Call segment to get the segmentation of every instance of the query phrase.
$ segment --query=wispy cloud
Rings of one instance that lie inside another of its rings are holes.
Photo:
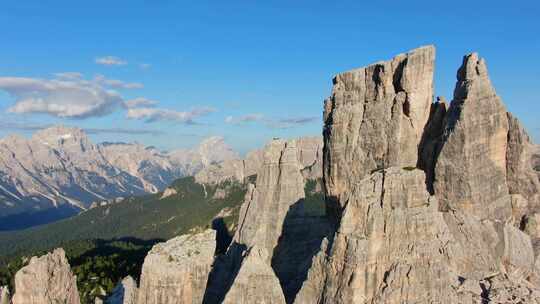
[[[115,56],[107,56],[103,57],[99,57],[95,59],[95,63],[98,64],[108,66],[118,66],[127,65],[127,61]]]
[[[157,101],[141,97],[137,98],[125,101],[125,105],[127,108],[146,107],[155,107],[158,103]]]
[[[120,80],[114,79],[108,79],[104,76],[99,74],[95,76],[94,81],[102,85],[117,89],[140,89],[144,87],[144,85],[140,83],[132,82],[125,82]]]
[[[265,119],[263,114],[253,113],[255,114],[249,114],[237,117],[229,116],[225,118],[225,122],[229,124],[238,124],[250,122],[264,121]]]
[[[145,63],[141,63],[139,64],[139,68],[140,68],[144,70],[150,69],[152,66],[151,64]]]
[[[132,119],[144,120],[146,122],[168,121],[172,121],[185,124],[191,125],[198,124],[195,119],[208,114],[216,111],[216,109],[208,107],[198,108],[194,109],[190,111],[178,111],[167,109],[156,108],[146,107],[141,108],[129,108],[127,114],[127,118]]]
[[[282,129],[292,128],[298,126],[304,125],[315,122],[319,121],[322,119],[320,117],[312,116],[308,117],[296,117],[286,118],[280,119],[276,121],[271,121],[269,125],[270,127]]]
[[[12,77],[0,77],[0,89],[5,91],[16,99],[15,104],[7,109],[8,112],[17,114],[30,113],[40,113],[58,117],[68,118],[81,119],[109,114],[122,105],[123,101],[122,97],[115,91],[108,90],[102,86],[86,81],[75,80],[55,79],[49,80],[43,79]]]
[[[56,73],[54,74],[58,79],[69,80],[76,80],[81,79],[83,78],[83,74],[78,72],[64,72],[60,73]]]
[[[89,134],[116,134],[139,135],[161,135],[165,134],[165,132],[161,130],[141,129],[119,128],[83,128],[84,131]]]
[[[161,130],[143,129],[121,128],[81,128],[88,134],[115,134],[138,135],[156,135],[156,136],[165,134],[167,133]],[[28,131],[32,132],[42,130],[54,126],[53,124],[40,124],[9,122],[0,122],[0,128],[7,130],[22,131]]]
[[[229,116],[225,118],[225,123],[232,124],[257,123],[261,123],[270,128],[275,128],[282,129],[291,128],[302,125],[308,124],[320,120],[320,118],[315,116],[297,117],[293,117],[277,119],[268,118],[261,114],[249,114],[237,117]]]
[[[106,115],[125,106],[123,97],[113,89],[136,89],[144,87],[141,83],[127,82],[114,79],[109,79],[102,75],[97,75],[92,79],[88,80],[84,79],[82,74],[77,72],[64,72],[54,74],[56,78],[48,79],[13,77],[0,77],[0,88],[15,98],[15,104],[7,109],[7,112],[18,114],[33,113],[47,114],[56,117],[76,119],[82,119]]]

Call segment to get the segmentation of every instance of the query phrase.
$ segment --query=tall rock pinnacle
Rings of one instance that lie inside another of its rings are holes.
[[[448,111],[441,149],[436,161],[434,190],[441,202],[441,208],[447,208],[452,210],[461,209],[482,218],[487,217],[504,220],[510,216],[510,201],[509,192],[506,180],[506,161],[507,137],[509,129],[506,109],[491,84],[487,71],[486,62],[475,53],[464,57],[462,65],[457,74],[457,82],[454,94],[454,98]]]
[[[345,203],[340,197],[345,190],[375,170],[394,166],[415,167],[418,160],[418,152],[424,128],[429,116],[433,95],[433,78],[435,51],[434,46],[426,46],[398,56],[389,61],[376,63],[372,65],[340,74],[335,77],[332,95],[325,101],[324,116],[325,123],[324,132],[325,145],[324,150],[324,171],[327,194],[337,203],[336,207],[343,208]]]
[[[466,56],[459,71],[454,99],[447,112],[444,100],[431,104],[432,89],[433,49],[421,48],[391,60],[341,74],[334,81],[334,92],[325,105],[324,150],[323,170],[327,194],[337,210],[334,216],[338,229],[334,236],[323,242],[305,281],[295,299],[296,304],[323,303],[529,303],[540,300],[540,291],[538,287],[539,270],[535,267],[535,256],[530,236],[518,229],[511,219],[527,213],[523,208],[534,189],[521,174],[527,170],[526,136],[509,122],[506,110],[490,83],[485,64],[476,54]],[[434,190],[429,186],[434,178]]]

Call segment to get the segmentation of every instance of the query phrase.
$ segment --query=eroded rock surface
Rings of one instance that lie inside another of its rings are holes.
[[[223,303],[228,304],[247,304],[254,303],[285,304],[285,299],[278,279],[268,261],[271,257],[265,248],[260,248],[256,246],[251,248],[246,252],[246,256],[235,279],[231,288],[227,293]]]
[[[28,265],[20,269],[15,276],[15,292],[12,300],[13,304],[55,304],[59,303],[72,304],[79,304],[80,300],[76,283],[76,278],[71,271],[70,266],[66,257],[63,249],[56,249],[51,253],[38,257],[31,257]]]
[[[263,151],[263,163],[257,172],[256,185],[250,184],[240,211],[238,227],[226,255],[218,258],[206,296],[206,303],[220,303],[222,299],[227,303],[290,303],[290,295],[296,292],[305,278],[313,256],[316,252],[324,235],[328,233],[329,227],[328,222],[323,217],[309,216],[304,212],[304,205],[306,180],[312,177],[311,173],[315,173],[322,154],[318,144],[321,140],[313,139],[306,139],[286,141],[277,139],[270,142]]]
[[[233,180],[243,182],[247,182],[249,177],[256,175],[259,170],[264,166],[264,149],[262,150],[255,150],[247,154],[244,159],[235,159],[223,161],[222,163],[210,165],[199,172],[195,176],[197,182],[207,184],[218,184],[227,180]],[[321,137],[302,137],[296,140],[297,153],[297,157],[303,173],[306,178],[314,179],[322,177],[322,149],[323,143]]]
[[[442,145],[436,161],[434,190],[441,203],[441,209],[464,210],[480,218],[498,219],[503,221],[509,218],[511,212],[509,191],[506,176],[507,168],[506,164],[507,140],[509,127],[506,109],[491,84],[485,62],[474,53],[464,57],[462,65],[457,74],[457,82],[453,100],[447,113]]]
[[[137,299],[137,304],[162,304],[185,303],[202,303],[208,276],[213,262],[216,243],[215,231],[209,230],[201,233],[192,235],[183,235],[172,239],[166,242],[155,245],[145,259],[142,270],[140,286]]]
[[[444,100],[434,103],[414,103],[423,123],[419,137],[411,136],[413,129],[399,124],[406,112],[385,116],[382,110],[377,118],[364,114],[382,104],[384,89],[364,107],[354,107],[366,91],[365,84],[385,78],[378,76],[381,71],[392,71],[393,80],[403,77],[392,65],[412,55],[425,57],[426,47],[391,60],[336,76],[332,97],[325,104],[325,155],[323,169],[327,193],[338,212],[333,215],[339,228],[333,237],[324,241],[294,303],[535,303],[540,301],[535,256],[530,236],[524,232],[523,219],[530,215],[530,199],[537,190],[532,178],[527,136],[518,123],[509,116],[490,83],[484,61],[475,54],[467,55],[459,72],[454,99],[447,112]],[[412,66],[415,61],[405,61],[402,66],[425,74],[412,73],[419,79],[414,83],[424,86],[431,97],[431,81],[423,81],[424,77],[432,77],[430,70]],[[410,142],[401,143],[399,139],[403,134],[415,144],[416,151]],[[393,106],[400,100],[399,94],[389,96]],[[364,81],[362,74],[374,76]]]
[[[401,54],[389,61],[376,63],[367,67],[357,69],[337,75],[333,80],[334,84],[331,97],[325,101],[324,112],[324,172],[327,195],[332,199],[337,211],[345,207],[345,202],[341,197],[348,189],[372,171],[393,166],[404,167],[415,167],[417,163],[419,146],[421,142],[425,125],[428,120],[433,96],[433,75],[435,50],[433,46],[427,46],[412,51],[406,54]]]

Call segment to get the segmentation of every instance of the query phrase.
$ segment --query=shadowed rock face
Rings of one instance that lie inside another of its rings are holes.
[[[372,171],[393,166],[404,167],[415,167],[418,160],[418,152],[424,128],[429,116],[433,95],[433,77],[435,49],[431,46],[426,46],[398,56],[389,61],[376,63],[372,65],[340,74],[335,77],[332,95],[325,101],[324,112],[324,174],[327,195],[335,202],[338,214],[347,204],[341,196],[344,192]]]
[[[217,260],[210,280],[205,303],[220,303],[223,298],[224,303],[291,303],[307,273],[312,257],[316,252],[323,237],[330,228],[326,218],[305,215],[304,204],[306,179],[314,176],[305,172],[308,167],[312,174],[317,169],[312,165],[318,162],[318,146],[312,145],[314,149],[305,149],[311,144],[305,139],[291,141],[273,140],[263,149],[263,163],[257,173],[256,185],[250,184],[240,211],[238,227],[226,255]]]
[[[237,230],[234,237],[234,242],[245,245],[250,248],[256,245],[266,249],[267,253],[271,253],[276,246],[281,233],[284,220],[291,206],[305,197],[304,188],[304,179],[300,171],[300,167],[297,156],[297,147],[295,141],[286,142],[281,140],[274,140],[264,149],[264,163],[258,175],[256,187],[251,187],[246,201],[242,206]]]
[[[105,304],[136,304],[138,290],[136,281],[130,276],[125,277],[114,289],[111,295],[105,302]]]
[[[191,235],[185,235],[174,238],[166,242],[155,245],[144,260],[137,303],[148,304],[197,303],[202,303],[208,276],[213,262],[216,242],[215,230],[208,230],[202,233]]]
[[[12,300],[13,304],[54,304],[58,303],[73,304],[79,304],[80,301],[76,283],[76,279],[71,270],[63,249],[57,249],[52,252],[40,257],[32,257],[28,265],[20,269],[15,276],[15,293]]]

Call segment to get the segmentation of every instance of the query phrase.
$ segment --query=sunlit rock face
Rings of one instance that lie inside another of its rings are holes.
[[[12,300],[13,304],[55,304],[59,303],[72,304],[79,304],[80,300],[77,288],[76,279],[71,270],[63,249],[57,249],[52,252],[40,257],[32,257],[27,265],[19,270],[15,276],[15,293]]]
[[[403,167],[415,167],[418,161],[418,152],[424,129],[430,113],[430,108],[433,98],[433,77],[435,50],[433,46],[426,46],[398,56],[389,61],[376,63],[367,67],[353,70],[334,76],[332,95],[325,101],[324,112],[324,175],[327,194],[334,204],[337,212],[344,208],[346,204],[342,196],[350,187],[375,170],[394,166]]]
[[[202,303],[208,278],[214,258],[216,239],[215,231],[207,230],[201,233],[184,235],[172,239],[166,242],[155,245],[146,257],[143,265],[137,303],[146,304]]]
[[[294,303],[443,303],[533,303],[540,300],[536,259],[530,236],[523,230],[538,188],[533,178],[528,137],[517,121],[508,113],[490,83],[485,62],[475,54],[465,56],[458,73],[454,99],[448,109],[443,99],[432,105],[433,48],[424,47],[384,62],[335,76],[333,94],[325,104],[324,151],[323,169],[326,188],[338,227],[333,237],[324,241]],[[414,75],[417,79],[409,78],[422,93],[409,95],[406,85],[398,85],[403,75]],[[393,112],[404,98],[399,95],[423,97],[419,99],[410,98],[410,110]],[[411,74],[393,68],[397,62],[406,70],[419,71]],[[365,115],[377,107],[384,108],[375,115]],[[409,125],[399,123],[410,116]],[[388,71],[393,77],[388,77],[381,71]],[[410,57],[429,60],[406,60]]]

